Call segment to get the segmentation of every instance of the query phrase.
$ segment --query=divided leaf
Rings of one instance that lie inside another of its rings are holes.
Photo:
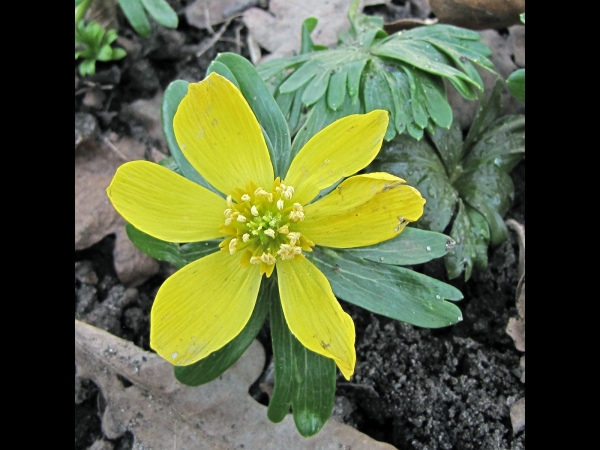
[[[442,233],[451,225],[450,236],[456,243],[455,249],[444,257],[449,278],[455,278],[465,271],[465,279],[469,279],[473,268],[484,269],[487,265],[487,248],[490,243],[496,245],[507,239],[507,231],[503,218],[513,201],[514,186],[509,173],[522,158],[525,150],[524,115],[499,116],[501,108],[500,99],[502,84],[498,80],[488,102],[480,104],[477,115],[464,143],[459,125],[455,123],[447,130],[437,127],[427,127],[427,138],[417,142],[403,135],[384,145],[376,160],[370,165],[369,170],[388,172],[405,179],[420,191],[427,201],[423,215],[414,226]]]
[[[484,84],[475,66],[481,67],[492,72],[491,51],[480,39],[479,33],[448,25],[436,24],[417,28],[388,36],[383,29],[383,19],[360,14],[352,6],[349,15],[352,25],[350,30],[339,37],[340,43],[336,49],[321,52],[316,50],[309,35],[316,23],[316,18],[308,19],[303,26],[303,53],[297,56],[270,60],[259,66],[257,70],[265,81],[271,80],[275,87],[275,95],[286,118],[290,117],[291,97],[304,87],[300,100],[312,112],[322,98],[326,98],[326,109],[335,110],[342,108],[358,94],[362,102],[359,112],[366,112],[376,109],[386,109],[390,114],[390,125],[384,138],[388,141],[407,131],[409,135],[418,140],[422,138],[425,128],[437,126],[448,128],[452,122],[452,112],[448,103],[443,78],[447,79],[465,99],[476,99]],[[283,96],[288,96],[283,101],[278,100]]]

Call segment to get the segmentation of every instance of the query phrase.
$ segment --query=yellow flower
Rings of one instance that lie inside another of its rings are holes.
[[[151,313],[150,346],[173,365],[189,365],[220,349],[238,335],[248,322],[254,309],[263,273],[269,278],[276,267],[282,308],[290,331],[307,348],[335,361],[345,378],[349,379],[355,368],[355,330],[351,317],[343,311],[323,273],[304,256],[315,244],[339,249],[372,245],[396,236],[408,223],[417,220],[422,214],[425,201],[418,191],[401,179],[384,172],[351,176],[325,197],[311,203],[322,190],[366,167],[379,152],[388,123],[387,111],[378,110],[337,120],[310,139],[294,159],[284,179],[276,178],[261,128],[246,100],[236,87],[224,77],[212,73],[202,82],[191,84],[174,117],[174,132],[180,148],[194,168],[215,188],[226,195],[226,199],[159,165],[146,161],[130,161],[118,169],[107,191],[113,206],[128,222],[147,234],[169,242],[181,243],[223,238],[220,251],[191,263],[168,278],[158,291]]]

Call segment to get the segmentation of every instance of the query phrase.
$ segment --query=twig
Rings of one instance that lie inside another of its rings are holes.
[[[522,278],[525,271],[525,227],[513,219],[509,219],[506,221],[506,225],[517,233],[519,249],[519,270],[518,268],[519,275],[519,279]]]
[[[102,141],[106,144],[122,159],[127,162],[131,160],[125,156],[110,140],[105,137],[107,136],[102,136]]]
[[[241,54],[242,43],[241,40],[241,31],[243,27],[242,23],[237,25],[234,30],[235,34],[236,54]]]
[[[196,57],[200,57],[218,41],[224,33],[231,22],[234,18],[231,18],[226,21],[216,33],[211,37],[209,41],[201,46],[200,50],[196,53]]]
[[[208,4],[205,8],[205,15],[206,27],[212,36],[215,32],[210,23],[210,14],[208,6]]]

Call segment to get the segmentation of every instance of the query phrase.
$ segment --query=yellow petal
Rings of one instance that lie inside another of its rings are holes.
[[[211,239],[224,236],[219,227],[223,222],[223,212],[226,208],[226,201],[214,193],[157,164],[146,161],[132,161],[120,166],[107,190],[108,196],[116,210],[129,222],[141,231],[160,239],[171,242],[191,242]]]
[[[404,180],[386,173],[372,173],[348,178],[329,194],[316,202],[305,207],[305,220],[296,225],[298,231],[319,245],[340,248],[348,248],[372,245],[396,236],[408,222],[416,221],[423,213],[425,200],[416,189],[405,184]]]
[[[188,365],[202,359],[227,344],[240,333],[247,323],[254,309],[261,280],[261,276],[256,265],[243,269],[240,265],[240,258],[225,252],[217,252],[187,265],[166,280],[158,291],[151,312],[150,337],[150,346],[173,365]]]
[[[179,105],[173,121],[175,137],[183,153],[196,170],[214,187],[225,194],[230,194],[234,188],[245,188],[249,181],[253,181],[262,187],[270,187],[274,179],[274,173],[267,147],[259,124],[250,107],[241,93],[229,80],[215,73],[211,73],[206,79],[198,83],[190,83],[188,92]]]
[[[332,291],[328,280],[320,270],[305,258],[299,258],[292,260],[278,261],[276,265],[277,269],[279,289],[284,315],[289,328],[293,335],[308,349],[335,361],[345,378],[349,380],[353,373],[356,361],[356,355],[354,346],[355,338],[354,324],[351,317],[343,311]]]
[[[295,187],[294,201],[304,205],[316,197],[321,190],[330,186],[343,178],[354,174],[368,165],[379,152],[388,124],[388,112],[381,110],[375,110],[367,114],[355,115],[348,116],[337,121],[322,130],[310,139],[293,160],[285,179],[285,184]]]

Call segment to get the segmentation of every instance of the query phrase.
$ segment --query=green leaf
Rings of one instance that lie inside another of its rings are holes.
[[[447,100],[447,96],[445,86],[442,80],[424,72],[420,72],[420,80],[426,107],[430,117],[439,126],[447,129],[452,125],[453,117],[452,110]]]
[[[126,229],[127,235],[133,244],[139,249],[148,255],[158,260],[169,262],[179,269],[185,266],[186,264],[179,251],[179,245],[174,243],[164,241],[153,237],[139,230],[127,222]]]
[[[388,85],[391,92],[394,105],[395,112],[393,116],[395,126],[398,134],[402,134],[405,130],[409,122],[412,121],[412,113],[406,105],[409,105],[410,95],[410,89],[408,84],[408,80],[405,74],[395,71],[391,73],[388,71],[384,71]]]
[[[186,265],[205,256],[207,256],[220,250],[219,246],[221,239],[198,242],[187,243],[180,246],[179,250],[181,257]]]
[[[448,130],[436,126],[433,133],[429,132],[428,135],[436,147],[448,174],[450,174],[450,178],[453,178],[453,174],[457,172],[462,155],[463,147],[463,140],[462,131],[459,126],[458,122],[454,122]]]
[[[331,359],[326,358],[307,349],[292,335],[286,323],[278,296],[274,292],[271,304],[271,311],[270,320],[275,370],[274,377],[275,381],[273,394],[270,400],[267,412],[268,418],[273,422],[277,423],[283,420],[292,406],[294,421],[298,430],[302,436],[309,437],[317,433],[330,417],[334,404],[336,385],[336,375],[335,362]]]
[[[304,106],[302,102],[302,98],[305,88],[306,87],[302,87],[295,92],[294,97],[289,116],[288,122],[290,131],[290,135],[294,136],[298,131],[300,127],[301,123],[301,117]]]
[[[450,279],[457,278],[464,270],[465,274],[465,282],[470,279],[473,267],[483,271],[487,266],[487,253],[490,237],[489,228],[484,217],[474,209],[470,207],[459,200],[459,207],[457,215],[452,226],[451,235],[455,243],[453,250],[448,253],[445,258],[445,263],[448,275]]]
[[[150,15],[160,24],[168,28],[177,28],[178,24],[178,19],[177,14],[165,0],[141,0],[143,5]]]
[[[358,95],[350,100],[345,102],[339,109],[334,111],[327,107],[326,98],[322,97],[311,109],[308,115],[307,120],[296,135],[292,147],[291,154],[293,158],[308,141],[313,136],[327,126],[339,119],[352,114],[357,114],[362,112],[362,106]]]
[[[376,263],[358,258],[344,250],[315,247],[312,253],[306,255],[329,279],[333,292],[337,297],[375,313],[421,327],[436,328],[449,326],[463,319],[459,307],[445,300],[459,300],[463,298],[461,292],[452,286],[403,267]]]
[[[314,77],[321,72],[320,67],[317,61],[312,60],[304,64],[300,68],[293,72],[279,88],[279,91],[283,93],[292,92],[305,85]]]
[[[348,93],[351,98],[356,96],[360,90],[360,82],[363,71],[368,59],[359,59],[361,60],[354,61],[346,65],[347,69],[347,83]]]
[[[134,245],[149,256],[161,261],[165,261],[170,263],[179,269],[192,262],[200,258],[219,251],[219,244],[221,240],[212,240],[200,242],[189,243],[179,246],[178,244],[164,241],[149,235],[136,228],[127,222],[126,227],[126,232],[129,238]]]
[[[188,161],[179,146],[175,137],[173,126],[173,119],[180,102],[184,98],[188,91],[189,82],[181,80],[177,80],[170,83],[165,91],[161,107],[161,115],[162,127],[170,152],[180,169],[182,174],[188,179],[214,192],[217,192]]]
[[[94,60],[83,60],[79,66],[79,71],[82,76],[91,75],[95,74],[95,65],[96,61]]]
[[[411,109],[414,123],[420,128],[426,128],[428,121],[428,115],[426,109],[425,98],[423,90],[421,86],[419,71],[406,67],[402,67],[407,77],[411,98],[409,102]]]
[[[240,88],[239,84],[233,73],[231,71],[226,65],[220,62],[216,61],[212,61],[208,68],[206,72],[206,76],[213,72],[218,74],[226,78],[234,84],[239,90]]]
[[[514,194],[514,185],[510,176],[496,164],[481,164],[473,171],[463,174],[456,182],[456,186],[461,196],[467,204],[480,212],[486,219],[490,228],[490,240],[492,244],[496,245],[508,239],[508,233],[503,218],[512,203]]]
[[[384,139],[387,141],[391,140],[396,134],[395,119],[395,106],[394,102],[385,73],[385,68],[372,67],[372,69],[367,71],[365,75],[363,99],[366,111],[371,111],[377,109],[387,110],[390,115],[388,126]]]
[[[524,115],[507,115],[497,119],[489,125],[487,129],[482,132],[477,142],[475,142],[472,148],[464,159],[463,164],[465,170],[473,170],[478,166],[484,164],[494,164],[507,172],[511,171],[514,167],[523,157],[525,150],[525,119]]]
[[[275,172],[275,176],[284,176],[291,161],[290,157],[291,139],[287,123],[277,103],[254,67],[248,60],[239,55],[231,53],[222,53],[215,59],[228,67],[234,75],[240,85],[240,89],[272,144],[271,157]]]
[[[522,101],[525,102],[525,69],[519,69],[515,71],[508,77],[507,82],[508,87],[513,96]]]
[[[330,109],[336,110],[340,106],[343,104],[346,94],[347,70],[344,69],[349,65],[345,65],[337,69],[335,69],[330,78],[327,94],[327,103]]]
[[[329,84],[330,72],[326,70],[319,73],[309,82],[303,95],[302,100],[305,105],[309,106],[313,104],[321,98],[326,93],[328,84]]]
[[[436,258],[444,256],[454,247],[454,242],[450,237],[440,233],[418,229],[411,227],[406,227],[398,236],[388,240],[371,246],[346,249],[345,252],[359,258],[383,264],[398,265],[411,265],[424,263]]]
[[[318,22],[318,19],[314,17],[309,17],[303,21],[301,35],[301,54],[305,54],[311,52],[315,50],[315,46],[310,35],[315,28]]]
[[[431,45],[421,41],[405,40],[390,40],[375,46],[370,50],[373,54],[399,60],[424,71],[440,76],[448,78],[465,98],[472,98],[470,85],[478,88],[477,84],[466,75],[453,67],[444,63],[438,62],[444,60],[444,56],[432,47]]]
[[[464,143],[464,154],[468,153],[472,145],[478,140],[480,135],[500,116],[501,110],[501,95],[503,87],[500,79],[498,78],[487,101],[485,101],[485,97],[481,96],[478,107],[477,113],[470,128]]]
[[[178,174],[183,176],[181,170],[178,165],[173,156],[169,156],[164,158],[158,162],[158,164]]]
[[[151,33],[151,27],[142,4],[141,0],[117,0],[124,14],[135,31],[142,36],[148,38]]]
[[[121,48],[115,48],[113,49],[112,50],[112,55],[111,60],[117,60],[121,59],[127,55],[125,54],[127,54],[125,50]]]
[[[261,330],[269,310],[270,303],[273,301],[279,301],[276,292],[276,284],[266,279],[261,284],[255,308],[248,322],[242,331],[231,341],[222,348],[212,353],[205,358],[193,364],[186,366],[174,366],[174,373],[177,380],[186,385],[191,386],[198,386],[210,382],[218,377],[236,362],[251,344]]]

